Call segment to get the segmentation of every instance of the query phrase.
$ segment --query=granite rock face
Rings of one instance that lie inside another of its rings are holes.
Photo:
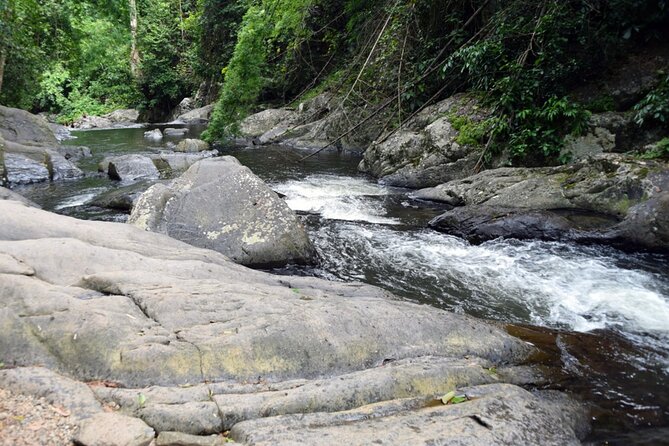
[[[314,256],[314,251],[305,229],[291,209],[262,181],[233,157],[200,160],[180,177],[169,185],[155,185],[140,198],[128,222],[142,229],[163,233],[196,246],[215,250],[224,254],[236,262],[247,265],[262,266],[280,265],[292,262],[303,263],[310,262]]]

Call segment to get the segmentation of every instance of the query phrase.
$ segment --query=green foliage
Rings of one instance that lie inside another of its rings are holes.
[[[300,40],[305,38],[309,31],[302,26],[314,0],[264,0],[257,4],[251,5],[244,15],[233,54],[228,65],[223,70],[224,82],[219,101],[215,107],[210,125],[203,136],[210,141],[218,140],[238,132],[238,124],[250,111],[260,96],[264,87],[268,84],[268,78],[272,76],[271,70],[276,69],[268,64],[269,56],[296,48]]]
[[[634,120],[637,124],[641,126],[645,124],[653,123],[665,125],[669,124],[669,74],[660,73],[661,77],[659,84],[640,101],[634,108],[635,113]]]
[[[665,137],[656,143],[651,146],[652,148],[639,156],[643,159],[656,159],[660,158],[669,159],[669,137]]]
[[[460,132],[456,138],[456,142],[461,145],[480,146],[484,144],[486,137],[489,133],[494,125],[494,121],[491,119],[476,121],[465,115],[459,115],[455,113],[448,116],[448,119],[454,129]]]

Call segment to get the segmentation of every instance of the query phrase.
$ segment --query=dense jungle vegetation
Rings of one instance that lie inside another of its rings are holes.
[[[590,111],[602,111],[617,107],[605,96],[585,103],[569,93],[577,87],[594,80],[622,54],[665,42],[669,37],[669,4],[664,0],[161,0],[0,0],[0,103],[34,111],[55,113],[64,124],[84,115],[101,114],[117,108],[138,107],[147,119],[160,120],[186,96],[194,96],[203,104],[218,100],[207,138],[217,141],[235,132],[239,119],[264,107],[294,104],[327,90],[343,108],[365,108],[368,117],[392,112],[386,128],[396,127],[425,106],[464,90],[479,97],[491,116],[480,123],[459,122],[467,138],[492,150],[505,150],[511,159],[540,161],[558,157],[564,134],[582,131]],[[639,126],[669,123],[669,73],[659,71],[660,85],[632,108]]]

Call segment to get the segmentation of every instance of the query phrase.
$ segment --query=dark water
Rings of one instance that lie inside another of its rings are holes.
[[[406,299],[457,312],[507,323],[508,331],[538,346],[543,352],[532,361],[545,367],[551,377],[551,387],[571,391],[592,404],[594,431],[590,440],[595,444],[669,444],[666,428],[669,422],[669,259],[656,254],[626,254],[608,247],[530,241],[498,240],[474,246],[458,238],[425,229],[426,221],[442,212],[440,206],[410,199],[408,190],[381,186],[356,171],[360,155],[327,152],[299,161],[310,152],[279,147],[225,149],[286,197],[288,205],[302,215],[321,258],[318,267],[289,267],[272,272],[311,275],[336,280],[357,280],[381,286]],[[19,191],[46,208],[82,218],[124,221],[126,215],[92,206],[89,201],[104,190],[124,186],[94,174],[98,162],[104,155],[158,151],[170,140],[154,143],[143,140],[144,128],[119,130],[79,132],[71,144],[91,147],[95,157],[81,164],[92,176],[65,184],[28,186]],[[191,129],[190,137],[196,136],[200,129]]]

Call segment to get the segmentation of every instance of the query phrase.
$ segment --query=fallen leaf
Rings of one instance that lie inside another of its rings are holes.
[[[64,417],[69,417],[71,414],[72,413],[68,410],[62,407],[58,406],[52,406],[52,410],[53,410],[60,415]]]

